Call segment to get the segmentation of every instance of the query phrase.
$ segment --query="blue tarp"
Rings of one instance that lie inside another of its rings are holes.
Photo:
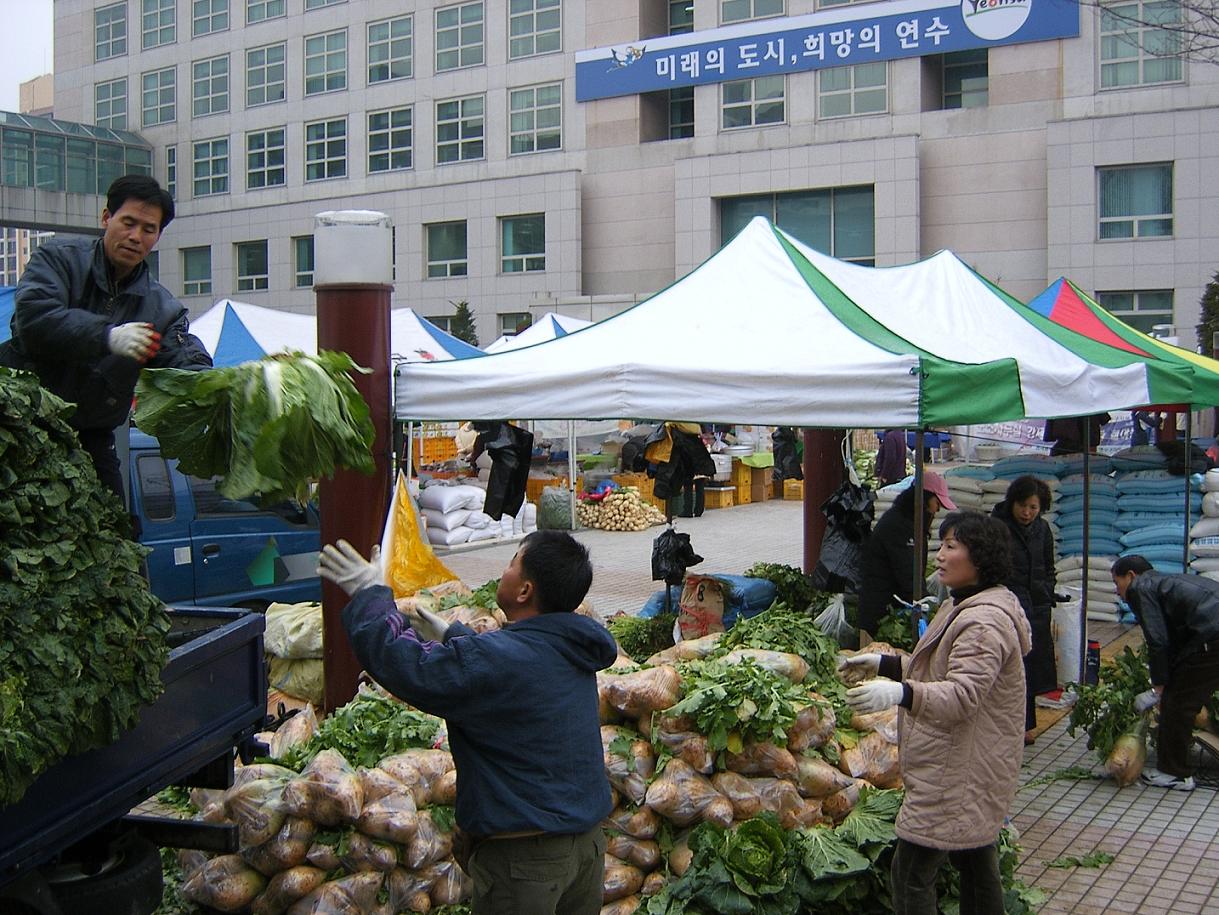
[[[777,588],[773,583],[765,579],[716,573],[690,572],[697,575],[708,574],[727,583],[730,589],[723,619],[725,628],[730,629],[739,617],[747,618],[767,610],[774,602]],[[664,612],[664,589],[652,594],[638,614],[643,618],[652,618]],[[670,586],[671,612],[678,613],[683,585]]]
[[[11,320],[14,309],[14,299],[15,287],[0,286],[0,342],[7,341],[11,336]]]

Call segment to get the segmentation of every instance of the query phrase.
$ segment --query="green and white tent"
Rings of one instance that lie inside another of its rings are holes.
[[[396,415],[402,420],[639,418],[820,427],[939,427],[1030,417],[1080,415],[1150,403],[1173,403],[1189,398],[1191,370],[1107,347],[1070,346],[1037,328],[1012,308],[1009,299],[947,251],[905,267],[869,268],[838,261],[808,248],[757,217],[735,239],[687,276],[628,311],[544,344],[475,359],[399,366],[396,378]]]

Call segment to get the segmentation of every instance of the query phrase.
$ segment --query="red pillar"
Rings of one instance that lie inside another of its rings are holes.
[[[846,478],[841,451],[844,431],[835,429],[806,429],[802,429],[804,440],[803,471],[804,475],[803,500],[804,535],[803,568],[806,573],[811,573],[817,565],[826,528],[826,519],[820,509],[821,504],[837,489]]]

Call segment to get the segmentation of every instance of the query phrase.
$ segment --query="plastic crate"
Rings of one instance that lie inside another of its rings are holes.
[[[788,479],[783,481],[783,499],[788,500],[803,500],[803,480]]]
[[[707,510],[731,507],[735,506],[735,489],[731,487],[725,488],[706,488],[704,497],[705,507]]]
[[[414,439],[416,462],[422,464],[433,464],[455,459],[457,455],[457,447],[455,438],[448,436],[427,436]]]
[[[542,491],[546,488],[552,486],[560,486],[567,490],[569,478],[565,477],[539,478],[528,478],[526,482],[526,500],[536,505],[540,500]],[[582,489],[583,477],[577,477],[577,492]]]
[[[733,459],[730,480],[732,486],[748,488],[752,482],[753,468],[745,464],[738,459]]]
[[[743,485],[738,485],[734,487],[735,492],[734,497],[734,504],[739,505],[750,504],[752,501],[752,485],[748,482]]]
[[[611,479],[621,487],[636,487],[642,500],[646,502],[651,501],[655,484],[654,478],[650,477],[645,473],[621,473],[614,475]]]

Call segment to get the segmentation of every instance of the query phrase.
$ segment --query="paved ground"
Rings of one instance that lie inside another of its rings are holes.
[[[1012,813],[1024,851],[1019,875],[1048,894],[1042,913],[1219,913],[1219,796],[1219,769],[1209,758],[1202,760],[1199,789],[1187,794],[1133,785],[1119,790],[1112,780],[1057,781],[1023,790],[1017,796]],[[706,512],[701,518],[677,519],[676,528],[691,535],[694,550],[705,558],[695,571],[740,574],[757,560],[797,565],[802,561],[802,507],[800,502],[773,501]],[[622,610],[634,613],[657,588],[650,575],[651,543],[663,528],[633,533],[582,531],[578,536],[590,549],[595,569],[591,600],[602,616]],[[1065,717],[1052,724],[1055,714],[1042,709],[1040,723],[1045,730],[1025,752],[1022,783],[1073,766],[1091,766],[1095,761],[1082,736],[1068,736]],[[517,547],[513,544],[444,555],[444,561],[472,587],[499,575]],[[1100,850],[1116,856],[1102,868],[1050,868],[1045,865],[1065,854],[1081,856]],[[1089,633],[1112,651],[1131,638],[1119,625],[1089,623]]]

